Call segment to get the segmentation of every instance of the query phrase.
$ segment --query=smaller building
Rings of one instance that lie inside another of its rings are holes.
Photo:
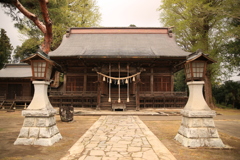
[[[0,105],[3,106],[8,106],[14,104],[21,104],[30,103],[31,100],[33,95],[33,86],[31,81],[32,75],[32,73],[31,66],[25,63],[21,63],[19,64],[5,64],[4,69],[3,67],[0,71]]]

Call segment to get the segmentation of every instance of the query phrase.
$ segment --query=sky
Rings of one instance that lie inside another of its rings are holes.
[[[138,27],[162,27],[159,20],[159,11],[156,9],[160,6],[161,0],[97,0],[98,4],[100,8],[100,13],[102,13],[102,19],[101,26],[112,27],[127,27],[131,24],[135,24]]]

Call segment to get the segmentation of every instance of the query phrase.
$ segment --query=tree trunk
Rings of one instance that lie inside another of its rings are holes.
[[[44,23],[40,21],[36,15],[30,12],[17,0],[13,0],[12,3],[15,7],[29,19],[33,21],[36,26],[40,29],[44,36],[44,41],[42,45],[42,50],[46,53],[48,54],[49,53],[52,41],[52,23],[49,16],[48,11],[47,5],[48,1],[49,0],[39,0],[40,5],[42,14],[44,21]]]
[[[44,31],[44,43],[42,45],[42,50],[46,53],[48,54],[50,50],[52,41],[52,23],[49,15],[47,6],[48,0],[39,0],[40,5],[43,18],[45,23],[46,31],[45,33]]]
[[[205,81],[204,89],[205,95],[205,99],[208,105],[211,109],[214,109],[215,107],[215,105],[213,101],[212,92],[212,87],[210,75],[211,75],[210,72],[211,71],[207,71],[204,81]]]

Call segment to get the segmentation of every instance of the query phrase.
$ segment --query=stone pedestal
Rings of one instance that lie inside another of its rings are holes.
[[[56,114],[56,111],[52,106],[49,101],[47,94],[47,90],[49,83],[50,82],[40,81],[33,81],[34,86],[35,90],[33,99],[27,109],[22,111],[22,115],[25,116],[24,122],[19,135],[17,139],[14,143],[14,145],[33,145],[50,146],[61,139],[62,137],[57,127],[56,122],[54,115]]]
[[[186,147],[214,147],[221,148],[225,147],[225,146],[222,141],[219,137],[218,132],[215,126],[213,118],[216,114],[215,111],[211,110],[208,106],[203,97],[202,90],[202,88],[204,83],[203,81],[199,81],[193,82],[195,81],[191,82],[188,82],[189,90],[190,93],[188,101],[181,113],[183,117],[182,118],[182,122],[179,130],[177,135],[175,136],[175,140],[176,140]]]

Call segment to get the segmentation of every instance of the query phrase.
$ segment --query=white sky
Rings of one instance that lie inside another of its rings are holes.
[[[3,12],[2,7],[0,7],[0,19],[1,23],[0,24],[0,28],[2,28],[6,30],[7,34],[7,35],[10,39],[11,44],[14,46],[14,49],[16,45],[21,45],[21,42],[19,40],[20,36],[19,38],[20,34],[19,35],[18,31],[15,27],[14,29],[14,24],[12,20],[8,15],[4,14],[4,10]]]
[[[160,6],[161,0],[97,0],[98,4],[100,8],[100,13],[102,13],[102,21],[101,26],[110,27],[127,27],[131,24],[135,24],[138,27],[162,27],[159,20],[159,11],[156,9]]]

